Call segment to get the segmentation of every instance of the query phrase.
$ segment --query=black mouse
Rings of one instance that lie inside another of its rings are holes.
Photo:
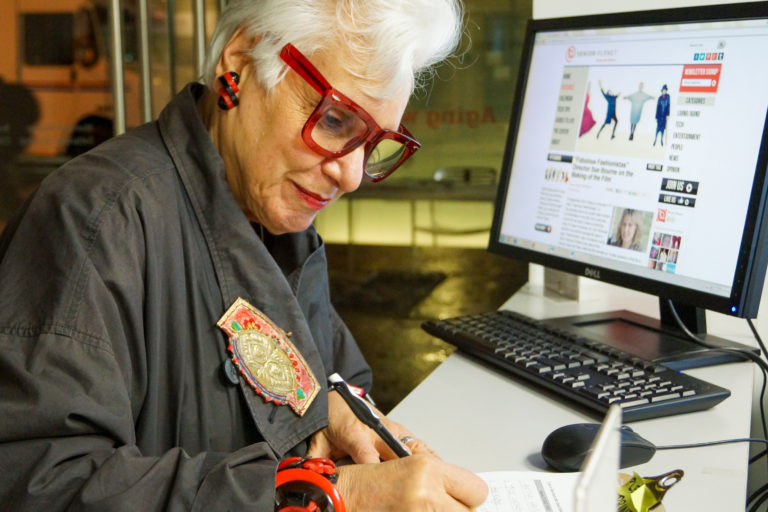
[[[592,443],[601,425],[596,423],[570,424],[559,428],[549,434],[543,443],[541,453],[543,458],[551,468],[561,472],[570,472],[579,471],[588,453]],[[624,468],[644,463],[650,460],[656,452],[655,445],[634,432],[631,428],[625,425],[620,428],[621,437],[620,467]]]

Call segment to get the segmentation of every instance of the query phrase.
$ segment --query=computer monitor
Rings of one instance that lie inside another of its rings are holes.
[[[490,251],[659,296],[661,322],[627,312],[566,319],[564,325],[648,359],[678,358],[670,367],[685,368],[725,361],[725,356],[686,355],[701,348],[687,341],[668,307],[670,299],[690,328],[709,344],[729,343],[706,335],[705,309],[740,317],[756,317],[768,258],[766,211],[766,168],[768,160],[768,2],[759,2],[528,21],[489,246]]]

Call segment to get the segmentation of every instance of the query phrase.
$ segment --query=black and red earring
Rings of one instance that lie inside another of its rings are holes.
[[[227,72],[217,78],[224,85],[219,91],[220,97],[218,100],[218,106],[224,110],[229,110],[235,107],[239,104],[239,100],[237,94],[239,91],[239,75],[235,72]]]

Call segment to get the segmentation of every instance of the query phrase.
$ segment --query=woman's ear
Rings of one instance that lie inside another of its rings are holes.
[[[260,38],[259,36],[249,36],[244,27],[239,27],[230,38],[225,45],[219,57],[215,70],[216,76],[220,76],[227,72],[235,72],[242,76],[244,68],[252,61],[248,53],[256,44]]]

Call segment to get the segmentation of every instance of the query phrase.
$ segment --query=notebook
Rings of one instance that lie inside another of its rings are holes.
[[[616,512],[618,499],[618,478],[620,458],[620,431],[622,416],[620,407],[614,405],[608,410],[580,472],[574,473],[552,473],[536,471],[527,471],[493,472],[479,474],[489,486],[489,498],[476,512]]]

